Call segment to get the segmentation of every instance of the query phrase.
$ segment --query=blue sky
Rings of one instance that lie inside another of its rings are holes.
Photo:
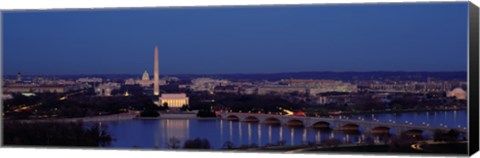
[[[293,72],[306,71],[467,71],[467,29],[468,3],[463,2],[452,3],[382,4],[359,4],[292,6],[207,7],[86,10],[26,11],[4,12],[3,17],[4,48],[3,61],[4,73],[8,75],[17,73],[30,74],[141,74],[145,69],[152,73],[153,67],[153,51],[155,46],[159,46],[161,74],[255,73]]]

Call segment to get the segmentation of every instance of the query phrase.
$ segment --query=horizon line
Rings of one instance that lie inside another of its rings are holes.
[[[395,70],[389,71],[385,70],[374,70],[370,71],[307,71],[287,72],[289,71],[283,72],[264,72],[242,73],[174,73],[158,74],[161,76],[166,76],[187,75],[266,75],[277,74],[298,73],[381,73],[385,72],[390,73],[445,73],[451,73],[455,72],[456,73],[463,72],[468,73],[468,71],[464,70],[460,70],[438,71],[417,71]],[[73,74],[23,74],[22,72],[22,76],[69,76],[90,75],[94,76],[99,75],[134,75],[143,74],[141,73],[119,73],[87,74],[83,73]],[[14,76],[18,74],[16,74],[3,74],[3,76]]]

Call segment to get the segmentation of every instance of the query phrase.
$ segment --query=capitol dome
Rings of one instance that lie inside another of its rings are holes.
[[[146,81],[150,80],[148,72],[145,70],[142,76],[142,80]]]
[[[461,88],[457,87],[459,88],[456,88],[448,92],[447,93],[447,97],[454,97],[459,100],[465,100],[467,95],[466,91]]]

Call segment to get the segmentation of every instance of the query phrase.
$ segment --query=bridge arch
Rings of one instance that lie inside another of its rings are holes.
[[[287,121],[286,124],[287,126],[296,127],[304,127],[305,125],[303,121],[298,119],[291,119]]]
[[[266,124],[277,125],[281,125],[282,123],[280,119],[273,117],[268,117],[270,118],[266,118],[263,122]]]
[[[404,132],[402,132],[408,136],[412,137],[413,138],[422,138],[422,135],[424,131],[419,129],[412,129],[408,130]]]
[[[348,124],[344,124],[341,128],[341,130],[359,130],[359,126],[360,127],[358,124],[350,123],[346,123]]]
[[[314,128],[321,129],[326,129],[330,128],[330,123],[325,121],[319,121],[312,124],[313,129]]]
[[[231,121],[239,121],[240,119],[238,116],[234,115],[230,115],[226,117],[226,120]]]
[[[372,134],[378,134],[376,135],[381,134],[388,134],[390,133],[390,129],[392,128],[385,126],[378,126],[371,129],[371,131]]]
[[[259,122],[259,119],[257,117],[253,116],[248,116],[244,118],[243,121],[246,122]]]

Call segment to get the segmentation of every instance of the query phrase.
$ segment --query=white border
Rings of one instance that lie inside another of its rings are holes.
[[[356,3],[396,3],[401,2],[405,3],[412,2],[464,2],[468,0],[435,0],[431,1],[425,0],[261,0],[239,0],[235,1],[231,0],[0,0],[0,11],[25,10],[67,9],[82,9],[105,8],[127,8],[150,7],[196,6],[214,6],[251,5],[294,4],[333,4]],[[396,155],[388,156],[381,154],[374,156],[372,154],[364,155],[355,154],[355,155],[325,153],[311,154],[302,154],[248,153],[203,152],[184,152],[162,151],[150,151],[146,150],[142,151],[134,150],[102,150],[80,149],[51,149],[41,148],[37,149],[27,148],[2,148],[0,150],[1,155],[7,157],[30,157],[34,158],[39,157],[79,157],[83,158],[92,156],[95,157],[145,158],[160,157],[175,157],[179,158],[184,157],[207,158],[220,157],[232,157],[236,158],[255,157],[269,158],[267,157],[283,158],[300,157],[298,158],[333,156],[346,158],[355,157],[420,157],[420,156],[409,155],[405,156]],[[476,4],[480,4],[479,0],[470,0]],[[3,49],[2,44],[2,39],[0,39],[0,48]],[[0,26],[3,23],[0,14]],[[2,54],[0,50],[0,61],[2,58]],[[476,154],[475,157],[480,157],[480,154]],[[422,156],[421,157],[433,157],[433,156]],[[3,71],[0,68],[0,73]]]

